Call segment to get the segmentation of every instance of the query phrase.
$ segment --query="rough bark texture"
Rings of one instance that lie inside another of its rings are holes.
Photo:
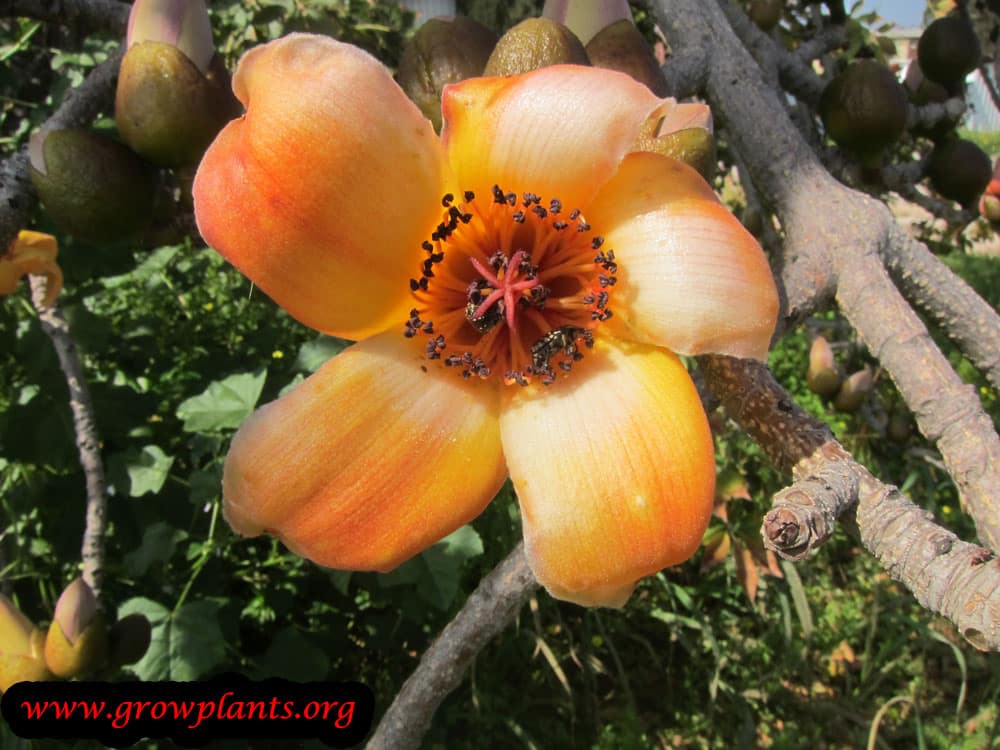
[[[107,525],[107,491],[94,410],[83,367],[67,321],[56,305],[45,308],[42,303],[45,295],[44,277],[31,276],[32,298],[43,330],[52,342],[67,383],[75,437],[81,466],[84,472],[87,497],[84,534],[82,544],[82,576],[96,597],[100,598],[104,566],[104,544]]]
[[[482,580],[458,614],[445,628],[423,656],[417,668],[404,685],[383,717],[367,746],[371,750],[405,750],[418,747],[429,726],[434,713],[445,697],[459,685],[467,669],[478,652],[513,620],[531,593],[539,586],[528,565],[523,548],[520,543],[501,564]]]

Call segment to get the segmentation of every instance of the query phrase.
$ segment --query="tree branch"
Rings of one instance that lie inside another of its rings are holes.
[[[418,747],[429,726],[434,713],[444,698],[460,684],[465,672],[479,651],[513,620],[531,593],[539,586],[528,565],[521,542],[479,585],[456,616],[445,628],[423,656],[416,670],[405,683],[384,715],[367,746],[368,750],[405,750]]]
[[[24,17],[81,28],[90,31],[106,31],[118,34],[124,34],[131,6],[117,0],[0,0],[0,17]]]
[[[937,524],[896,489],[877,480],[839,445],[825,425],[806,414],[774,379],[763,363],[713,355],[697,358],[710,389],[720,398],[730,417],[758,442],[770,459],[781,468],[792,471],[796,483],[774,495],[772,508],[764,517],[762,529],[765,544],[786,559],[800,560],[832,535],[837,517],[857,505],[856,517],[864,547],[885,565],[888,573],[911,590],[922,606],[951,620],[970,643],[983,650],[1000,651],[1000,564],[987,549],[964,542]]]
[[[44,277],[30,276],[32,303],[36,308],[43,331],[47,334],[55,350],[67,383],[79,460],[85,476],[87,503],[82,549],[82,577],[98,598],[100,597],[104,566],[104,545],[107,523],[107,491],[93,406],[84,372],[68,323],[56,305],[45,307],[43,301],[46,293]]]
[[[110,107],[113,100],[123,50],[120,46],[109,58],[92,69],[80,86],[69,90],[58,108],[42,127],[46,129],[60,129],[86,126],[101,112]],[[20,230],[28,226],[37,199],[30,178],[30,163],[26,147],[19,152],[0,164],[0,247],[7,247]]]

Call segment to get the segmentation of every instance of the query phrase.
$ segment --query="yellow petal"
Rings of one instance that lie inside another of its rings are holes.
[[[27,274],[37,274],[46,276],[46,292],[41,304],[44,308],[52,304],[62,289],[63,279],[62,272],[56,261],[58,246],[54,236],[29,230],[21,230],[5,256],[0,257],[0,295],[13,294],[20,279]]]
[[[707,420],[692,381],[677,357],[665,350],[602,337],[570,376],[551,388],[505,389],[500,420],[504,451],[522,511],[527,555],[536,577],[555,597],[587,605],[622,606],[638,580],[688,558],[698,547],[712,511],[715,473],[713,446]]]
[[[610,328],[620,337],[663,346],[687,355],[711,352],[765,360],[778,312],[777,292],[767,260],[755,239],[717,199],[698,173],[681,162],[657,154],[634,153],[625,158],[618,173],[603,188],[586,214],[589,222],[605,239],[605,246],[615,249],[619,269]]]
[[[445,165],[440,144],[428,122],[405,96],[381,64],[362,50],[325,37],[294,34],[252,50],[242,59],[234,78],[234,92],[247,108],[246,116],[227,125],[203,158],[194,183],[196,217],[202,237],[295,317],[318,330],[353,339],[362,338],[404,320],[411,305],[408,278],[418,276],[423,253],[420,246],[440,221]]]
[[[35,625],[20,611],[8,597],[0,592],[0,653],[15,655],[30,655],[30,638]]]
[[[478,515],[498,491],[506,475],[499,434],[497,390],[491,383],[465,381],[454,372],[428,364],[420,344],[388,331],[348,348],[285,397],[260,409],[237,432],[226,460],[223,485],[226,518],[238,533],[250,535],[271,531],[294,551],[322,565],[343,569],[388,571]]]
[[[567,209],[585,208],[602,183],[612,175],[621,159],[631,146],[648,116],[661,105],[661,100],[627,75],[604,69],[562,65],[543,68],[520,76],[470,79],[445,88],[442,105],[444,124],[441,136],[460,189],[486,193],[497,183],[505,191],[536,193],[546,200],[558,197]]]

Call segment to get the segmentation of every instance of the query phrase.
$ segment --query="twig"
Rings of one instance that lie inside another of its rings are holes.
[[[130,9],[129,5],[118,0],[0,0],[0,17],[25,17],[72,26],[91,31],[106,31],[123,34],[125,29]]]
[[[87,125],[102,111],[112,104],[123,50],[119,47],[109,58],[92,69],[80,86],[69,90],[58,108],[42,127],[48,129],[79,127]],[[28,225],[37,200],[30,178],[30,163],[26,147],[0,165],[0,247],[7,247],[21,229]]]
[[[894,487],[879,482],[838,444],[824,425],[803,412],[761,363],[711,355],[697,358],[709,386],[721,400],[729,415],[760,444],[768,456],[778,467],[791,470],[797,482],[775,495],[773,507],[765,516],[762,528],[765,544],[786,559],[800,560],[832,535],[836,518],[857,504],[857,522],[864,546],[885,565],[888,573],[909,588],[923,607],[951,619],[965,638],[979,649],[1000,651],[1000,564],[987,549],[963,542],[951,532],[935,524],[929,514],[914,505]]]
[[[909,300],[928,313],[996,388],[1000,388],[1000,315],[965,282],[956,275],[921,243],[899,230],[893,234],[892,241],[885,246],[883,257],[894,280]]]
[[[38,313],[42,328],[51,341],[57,355],[68,386],[69,399],[80,463],[85,475],[87,502],[82,549],[82,577],[99,599],[104,566],[104,545],[107,523],[107,491],[93,406],[83,369],[68,323],[56,305],[44,308],[45,285],[43,277],[30,276],[32,301]]]
[[[528,597],[539,585],[531,573],[521,542],[479,585],[456,616],[442,631],[435,642],[428,648],[415,671],[405,683],[384,715],[367,746],[368,750],[405,750],[418,747],[429,726],[434,713],[445,697],[460,684],[465,672],[478,652],[515,617]]]

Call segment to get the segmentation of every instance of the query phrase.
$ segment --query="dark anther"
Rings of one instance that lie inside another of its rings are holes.
[[[409,281],[409,284],[411,291],[417,291],[420,287],[420,283],[416,280],[411,278]]]
[[[585,222],[580,222],[577,227],[577,231],[582,233],[590,230],[591,229],[590,225]]]
[[[464,200],[469,203],[475,199],[475,193],[472,191],[464,191]]]
[[[569,219],[572,221],[577,219],[581,213],[579,209],[573,209],[569,215]]]
[[[544,219],[547,217],[547,213],[546,209],[539,205],[535,205],[532,210],[540,219]]]
[[[431,242],[425,240],[421,246],[427,253],[432,253],[434,248]]]
[[[472,220],[473,216],[471,213],[463,213],[459,218],[463,224],[468,224]]]
[[[604,242],[604,238],[600,236],[595,236],[592,240],[591,244],[592,248],[596,250],[602,246]],[[595,258],[595,262],[598,262]]]
[[[515,193],[511,192],[511,193],[506,194],[505,199],[508,205],[513,207],[517,203],[517,198]]]
[[[550,213],[555,214],[559,214],[562,209],[562,205],[560,200],[554,198],[550,200],[549,209]]]
[[[511,218],[517,223],[524,223],[525,219],[525,214],[523,210],[519,210],[513,214]]]
[[[451,204],[454,199],[454,194],[448,193],[443,196],[442,201],[442,206],[447,207]]]
[[[563,221],[553,221],[553,226],[556,230],[561,231],[567,228],[568,224]]]
[[[581,299],[583,304],[588,305],[593,304],[595,300],[595,296],[593,294],[589,294]]]
[[[498,185],[494,185],[492,188],[492,193],[495,203],[506,203],[506,196]]]
[[[419,280],[418,285],[422,290],[426,291],[428,287],[428,281],[426,277],[424,277]]]
[[[434,332],[433,322],[429,321],[424,325],[422,330],[426,334],[433,334]]]
[[[443,260],[445,256],[443,252],[437,253],[431,255],[429,259],[432,263],[439,263]]]
[[[505,269],[509,259],[499,250],[490,255],[489,262],[490,266],[495,270]]]

